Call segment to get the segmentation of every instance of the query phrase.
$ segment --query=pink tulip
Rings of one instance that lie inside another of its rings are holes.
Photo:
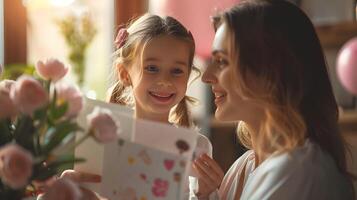
[[[44,106],[48,103],[48,94],[38,81],[31,77],[26,75],[24,75],[19,78],[11,89],[10,93],[10,97],[14,103],[18,108],[20,111],[26,114],[31,114],[37,109]]]
[[[16,106],[14,104],[10,98],[9,93],[10,95],[10,90],[11,86],[15,83],[15,81],[9,80],[4,80],[0,82],[0,106],[1,110],[0,115],[0,119],[2,119],[15,116],[17,112]]]
[[[87,119],[93,133],[94,139],[95,139],[99,142],[106,143],[106,142],[110,142],[118,138],[117,131],[118,127],[112,117],[111,111],[110,110],[97,107],[95,107],[92,113],[87,116]]]
[[[67,117],[76,117],[81,110],[83,106],[83,100],[82,95],[80,91],[77,87],[63,84],[60,84],[56,86],[58,97],[57,95],[58,101],[62,102],[64,101],[68,102],[68,109],[65,115]]]
[[[82,195],[82,194],[79,188],[74,182],[69,179],[65,178],[61,178],[57,180],[56,180],[51,187],[47,188],[47,190],[41,199],[44,200],[77,200],[81,199]]]
[[[32,174],[32,167],[33,159],[31,154],[26,150],[16,144],[8,144],[0,149],[0,175],[3,182],[4,183],[14,189],[18,189],[23,187],[27,184],[29,179]]]
[[[0,90],[5,90],[9,92],[12,86],[15,82],[16,81],[6,79],[0,82]]]
[[[61,62],[56,59],[49,59],[44,62],[40,61],[37,62],[36,66],[36,70],[41,77],[47,80],[57,81],[66,75],[68,71],[68,68]]]

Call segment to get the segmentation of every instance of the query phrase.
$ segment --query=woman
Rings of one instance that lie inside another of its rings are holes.
[[[216,109],[215,115],[218,120],[239,122],[238,134],[242,144],[251,149],[242,156],[233,164],[221,183],[218,194],[220,199],[353,199],[354,195],[351,178],[346,169],[346,161],[345,148],[341,135],[338,129],[338,110],[329,79],[322,49],[312,23],[300,9],[287,1],[279,0],[250,0],[241,3],[213,19],[216,32],[212,50],[213,62],[203,74],[202,80],[211,85],[215,98]],[[220,170],[212,170],[215,162],[209,158],[195,160],[200,176],[204,178]],[[207,195],[202,195],[198,192],[199,199],[206,199]]]

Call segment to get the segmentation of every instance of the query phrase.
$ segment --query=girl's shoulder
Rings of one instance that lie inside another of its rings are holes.
[[[200,154],[201,153],[205,153],[209,155],[211,157],[212,157],[212,153],[213,149],[212,145],[208,137],[200,133],[198,133],[197,136],[196,151],[202,151],[198,153]]]
[[[212,145],[208,137],[200,133],[198,133],[197,136],[197,145],[200,146],[212,146]]]

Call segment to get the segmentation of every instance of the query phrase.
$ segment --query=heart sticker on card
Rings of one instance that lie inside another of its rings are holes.
[[[146,178],[147,178],[145,174],[141,173],[140,176],[140,177],[142,180],[146,180]]]
[[[174,164],[174,160],[165,159],[164,161],[164,165],[167,170],[169,171],[173,168],[175,163]]]
[[[180,140],[182,139],[176,141],[176,146],[179,151],[180,155],[181,154],[189,150],[190,148],[189,144],[184,140]]]

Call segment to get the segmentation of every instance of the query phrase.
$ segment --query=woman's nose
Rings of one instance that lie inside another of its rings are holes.
[[[209,64],[205,71],[204,72],[201,79],[202,81],[203,82],[208,84],[212,84],[217,83],[217,79],[214,73],[213,74],[213,69],[212,65]]]

